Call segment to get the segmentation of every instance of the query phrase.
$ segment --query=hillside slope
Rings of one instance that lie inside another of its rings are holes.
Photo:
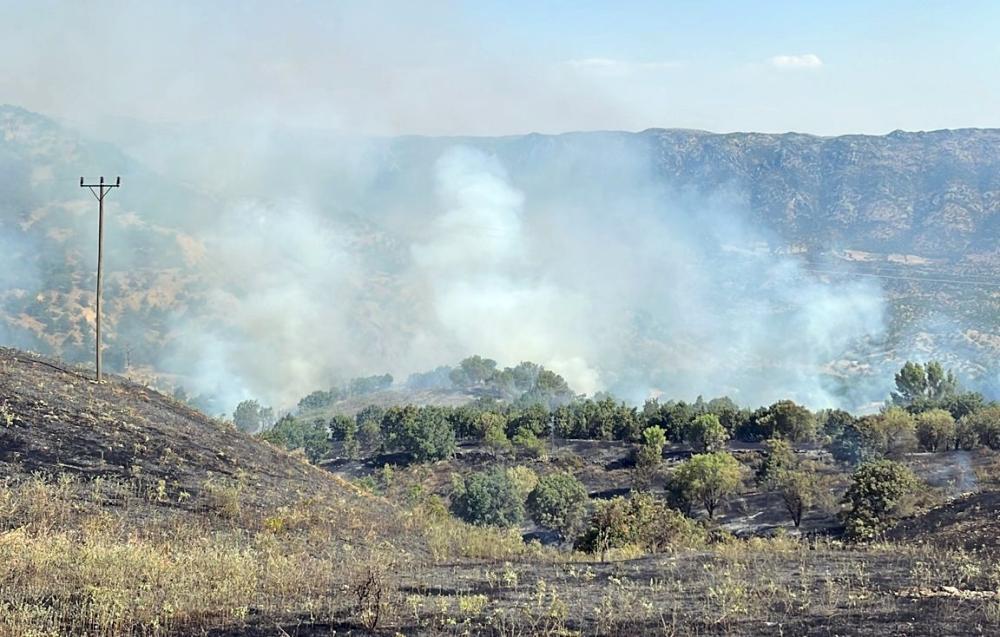
[[[214,421],[183,404],[147,388],[113,375],[99,384],[61,364],[15,350],[0,348],[0,476],[11,477],[37,472],[75,475],[83,481],[120,481],[148,491],[144,495],[160,490],[158,499],[188,510],[205,508],[215,485],[239,484],[243,506],[275,507],[322,493],[345,492],[343,483],[297,458]]]

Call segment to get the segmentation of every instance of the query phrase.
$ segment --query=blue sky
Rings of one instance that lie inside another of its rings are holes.
[[[458,2],[64,2],[41,0],[34,2],[0,2],[7,19],[0,28],[0,55],[6,67],[0,77],[0,100],[72,119],[130,118],[163,122],[244,121],[369,133],[484,134],[668,127],[830,134],[1000,125],[1000,3],[996,2],[555,2],[500,1]],[[115,74],[94,74],[110,67]]]

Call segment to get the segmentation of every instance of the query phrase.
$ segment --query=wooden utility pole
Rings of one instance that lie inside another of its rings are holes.
[[[96,381],[100,382],[102,378],[101,320],[102,281],[103,255],[104,199],[107,193],[113,188],[121,187],[121,180],[118,176],[114,184],[106,184],[102,175],[98,184],[84,184],[84,177],[80,177],[80,187],[89,188],[99,203],[98,259],[97,264],[96,305]]]

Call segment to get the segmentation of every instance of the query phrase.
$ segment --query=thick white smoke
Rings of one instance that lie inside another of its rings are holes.
[[[444,210],[431,224],[429,240],[412,246],[416,274],[428,280],[435,317],[441,326],[440,339],[456,354],[484,352],[510,364],[524,359],[541,363],[564,375],[576,390],[590,393],[601,387],[599,372],[586,362],[593,351],[588,340],[594,333],[582,319],[587,314],[587,298],[549,282],[544,254],[539,254],[523,224],[524,196],[510,185],[506,172],[497,160],[469,147],[457,147],[446,152],[437,162],[435,172],[438,197]]]
[[[773,248],[781,243],[749,227],[738,199],[674,193],[641,168],[643,162],[633,149],[616,148],[612,160],[620,172],[605,179],[588,179],[588,171],[545,162],[521,173],[520,185],[497,155],[465,144],[442,149],[429,172],[405,165],[393,167],[407,187],[376,180],[376,194],[360,212],[371,225],[386,220],[382,208],[401,209],[420,190],[427,207],[413,206],[409,225],[397,224],[394,241],[375,249],[365,231],[346,228],[338,214],[294,202],[246,203],[233,207],[203,235],[205,261],[197,266],[207,285],[207,310],[178,318],[172,367],[186,373],[195,392],[216,394],[227,407],[250,395],[282,407],[348,376],[389,371],[399,378],[479,353],[507,365],[530,359],[561,373],[576,390],[588,393],[608,389],[637,402],[655,393],[678,397],[727,394],[750,406],[790,397],[816,407],[845,404],[835,383],[854,345],[882,337],[885,312],[880,290],[868,282],[819,281],[798,258]],[[584,153],[574,162],[593,160]]]
[[[167,366],[180,372],[185,383],[196,392],[214,396],[220,407],[230,409],[240,400],[256,396],[279,405],[289,405],[313,389],[327,386],[330,379],[345,370],[357,369],[363,352],[349,336],[355,328],[347,323],[344,308],[356,303],[356,286],[362,278],[344,233],[297,201],[276,203],[242,202],[226,212],[202,234],[204,260],[196,265],[205,286],[205,307],[176,319]]]

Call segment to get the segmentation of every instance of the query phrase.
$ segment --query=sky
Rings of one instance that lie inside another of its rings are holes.
[[[945,2],[653,2],[532,1],[510,0],[391,2],[184,2],[0,1],[0,101],[77,122],[103,126],[122,120],[163,123],[228,123],[267,124],[365,134],[491,135],[609,129],[694,128],[716,131],[804,132],[824,135],[1000,125],[1000,3],[988,1]]]

